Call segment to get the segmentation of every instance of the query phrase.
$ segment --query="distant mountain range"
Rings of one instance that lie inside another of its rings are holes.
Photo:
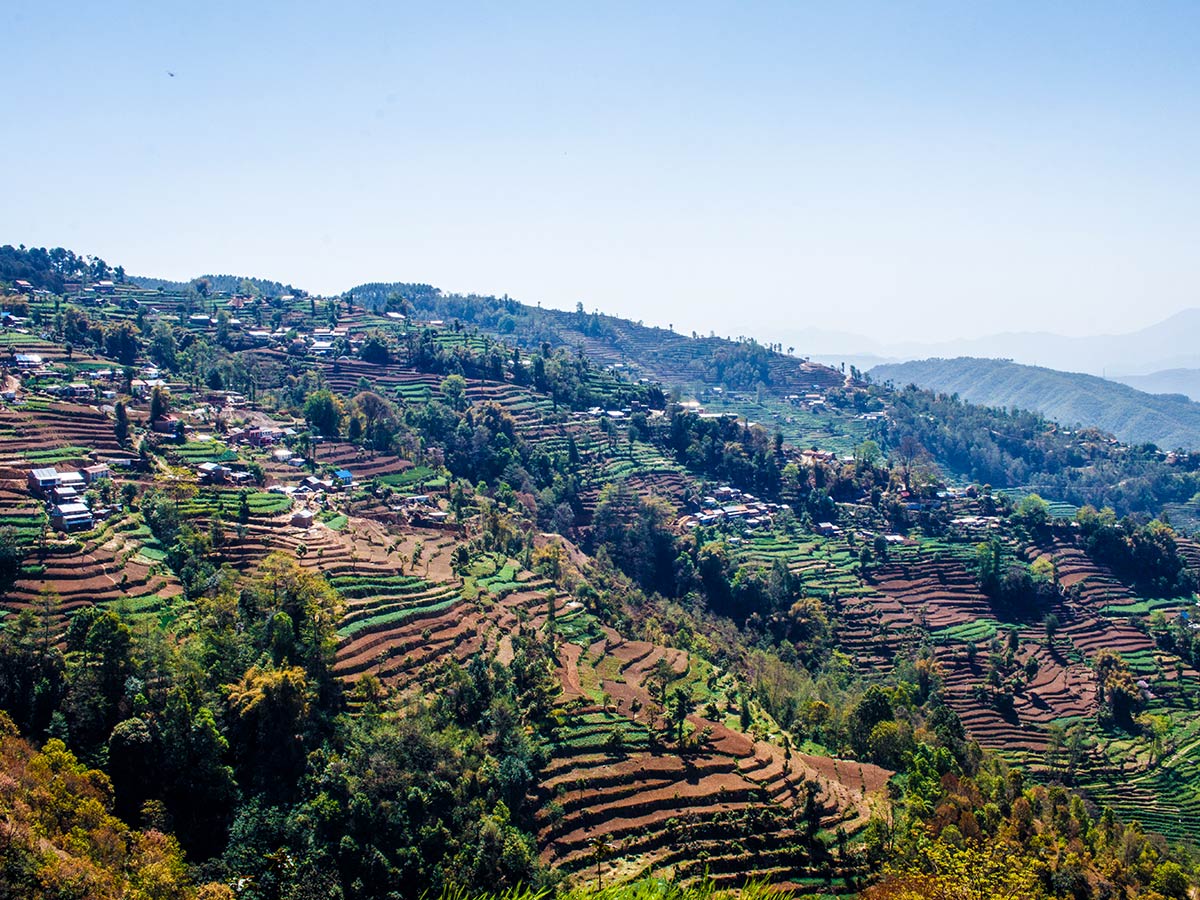
[[[1124,384],[1087,374],[1071,373],[1004,360],[961,357],[949,359],[937,358],[876,366],[868,372],[875,382],[893,381],[898,387],[909,383],[944,393],[956,393],[964,400],[988,406],[1032,410],[1068,426],[1094,426],[1132,443],[1153,443],[1164,449],[1200,448],[1200,404],[1178,394],[1149,394]]]
[[[932,343],[910,342],[887,344],[847,333],[806,330],[783,335],[782,340],[813,360],[836,364],[843,361],[862,369],[890,363],[933,358],[950,359],[961,357],[1008,359],[1018,363],[1113,378],[1152,392],[1182,393],[1200,400],[1200,307],[1184,310],[1155,325],[1127,334],[1070,337],[1044,332],[1012,332],[976,338]]]
[[[1148,393],[1157,394],[1181,394],[1193,400],[1200,400],[1200,369],[1179,368],[1166,370],[1144,375],[1130,375],[1114,377],[1114,380]]]

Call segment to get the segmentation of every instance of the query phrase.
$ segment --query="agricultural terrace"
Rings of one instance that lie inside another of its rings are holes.
[[[741,884],[747,876],[763,877],[813,890],[847,891],[861,873],[856,852],[834,857],[828,848],[842,842],[851,849],[890,773],[875,766],[796,753],[780,745],[737,731],[737,687],[732,677],[684,651],[622,637],[610,627],[602,626],[575,600],[554,618],[562,693],[551,761],[542,775],[538,837],[543,859],[564,871],[582,874],[599,864],[609,878],[626,879],[652,873],[688,881],[706,873],[720,884]]]

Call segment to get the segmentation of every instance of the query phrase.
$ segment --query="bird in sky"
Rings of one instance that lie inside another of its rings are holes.
[[[171,71],[167,71],[167,73],[169,76],[170,77],[175,77],[175,73]]]

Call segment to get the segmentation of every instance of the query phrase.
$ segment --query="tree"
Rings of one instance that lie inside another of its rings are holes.
[[[891,702],[886,691],[877,685],[872,685],[851,709],[847,719],[847,727],[850,746],[859,757],[863,758],[869,754],[871,735],[878,724],[893,719],[893,710]]]
[[[8,589],[19,573],[21,565],[28,548],[25,542],[21,540],[19,531],[11,525],[0,526],[0,589]]]
[[[171,397],[169,389],[163,385],[159,385],[152,388],[149,415],[149,420],[152,425],[169,412],[171,405]]]
[[[291,660],[305,666],[308,676],[324,696],[333,691],[331,671],[336,647],[336,625],[341,615],[342,605],[340,597],[320,574],[300,566],[286,554],[276,552],[267,556],[258,568],[253,586],[248,590],[256,607],[266,613],[283,612],[293,623],[299,649],[297,659]]]
[[[297,666],[270,668],[254,666],[247,670],[239,682],[227,686],[227,697],[232,718],[231,729],[234,737],[235,757],[244,777],[270,796],[283,798],[292,790],[304,767],[304,750],[303,735],[310,706],[310,688],[303,669]]]
[[[126,367],[133,365],[140,349],[140,342],[135,328],[132,323],[126,321],[109,328],[105,333],[104,340],[105,352]]]
[[[306,400],[304,410],[305,419],[321,434],[327,436],[335,436],[339,433],[343,412],[343,406],[341,400],[329,391],[324,389],[311,393]]]
[[[901,438],[895,450],[895,457],[900,466],[904,485],[906,489],[911,489],[911,475],[916,464],[927,455],[927,451],[922,445],[919,439],[912,433],[905,433]]]
[[[155,364],[169,371],[174,371],[178,368],[177,344],[172,327],[168,322],[160,320],[155,323],[151,336],[148,355]]]
[[[593,859],[596,865],[597,891],[603,887],[602,880],[602,865],[604,860],[608,858],[612,851],[612,847],[606,834],[601,834],[591,839],[592,853]]]
[[[119,444],[124,447],[129,437],[129,417],[125,403],[121,401],[117,401],[114,406],[114,415],[115,419],[114,430],[115,435]]]
[[[1043,625],[1047,647],[1052,649],[1055,637],[1060,623],[1057,615],[1051,612],[1046,615],[1043,620]]]
[[[364,341],[360,351],[360,357],[363,361],[380,365],[387,365],[391,360],[390,350],[385,340],[377,334],[371,334]]]
[[[197,476],[192,470],[182,467],[168,466],[165,470],[155,476],[156,485],[160,491],[174,503],[177,512],[181,503],[196,496],[198,492]]]
[[[109,780],[103,772],[87,768],[57,739],[49,740],[40,752],[17,736],[15,725],[6,714],[0,714],[0,769],[5,773],[7,794],[0,893],[7,897],[48,898],[52,897],[137,898],[141,900],[189,900],[197,895],[189,880],[181,849],[174,839],[155,830],[135,831],[113,814]],[[204,900],[216,900],[223,895],[202,889]]]
[[[951,898],[965,900],[1028,900],[1042,895],[1039,889],[1037,870],[1022,857],[1018,848],[1005,841],[962,843],[961,838],[956,844],[945,840],[923,842],[916,862],[899,865],[879,884],[863,893],[864,900],[924,900],[928,898]]]
[[[1031,530],[1041,529],[1049,522],[1049,505],[1038,494],[1031,494],[1022,499],[1012,518]]]
[[[440,385],[440,389],[446,400],[447,404],[453,409],[460,411],[466,408],[467,403],[466,394],[466,381],[461,375],[453,374],[444,378]]]
[[[671,721],[674,725],[677,745],[682,748],[684,733],[684,727],[687,717],[692,712],[693,702],[689,692],[684,687],[677,687],[671,693],[668,706]]]
[[[873,467],[877,465],[883,456],[877,443],[871,439],[863,442],[856,447],[854,452],[855,460],[859,464]]]
[[[1034,579],[1040,581],[1048,583],[1052,585],[1057,585],[1057,568],[1052,558],[1048,555],[1043,555],[1034,560],[1031,566],[1031,572]]]

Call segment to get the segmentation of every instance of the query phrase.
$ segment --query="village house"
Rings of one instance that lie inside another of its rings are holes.
[[[143,400],[149,397],[155,387],[166,386],[166,382],[158,378],[145,378],[143,379],[133,379],[130,383],[130,390],[135,398]]]
[[[103,463],[98,463],[84,468],[80,470],[85,482],[90,485],[102,480],[111,479],[111,474],[109,466]]]
[[[282,436],[282,432],[277,429],[254,427],[245,430],[241,437],[248,443],[256,447],[265,447],[272,446],[278,442]]]
[[[271,332],[261,329],[253,329],[246,332],[245,337],[250,343],[256,346],[264,346],[272,343],[272,336]]]
[[[326,480],[318,479],[316,476],[310,475],[303,478],[296,492],[314,493],[323,492],[332,492],[336,489],[334,483],[330,480]]]
[[[81,493],[86,487],[86,483],[83,475],[77,471],[71,471],[67,472],[59,472],[58,477],[57,486],[72,488]]]
[[[224,483],[230,474],[230,470],[226,466],[211,462],[202,463],[197,466],[197,471],[199,478],[202,483]]]
[[[28,474],[28,485],[31,492],[40,496],[49,496],[50,492],[58,486],[59,474],[54,467],[31,470]]]
[[[153,432],[160,434],[170,435],[174,435],[178,433],[178,429],[182,426],[182,421],[174,414],[167,414],[154,421],[152,428]]]
[[[57,505],[53,507],[50,518],[52,527],[62,531],[81,530],[92,529],[94,521],[91,511],[85,504],[76,502]]]
[[[78,502],[80,498],[80,493],[78,489],[72,486],[64,485],[58,485],[50,490],[50,498],[53,503],[60,504]]]
[[[291,518],[291,525],[301,528],[306,528],[311,527],[314,521],[314,514],[312,510],[305,508],[294,511]]]

